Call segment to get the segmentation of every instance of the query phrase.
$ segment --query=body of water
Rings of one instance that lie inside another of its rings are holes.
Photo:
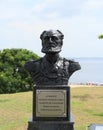
[[[74,58],[74,60],[79,62],[81,66],[81,70],[75,72],[71,77],[69,81],[69,83],[74,84],[79,84],[81,83],[86,84],[90,83],[99,84],[103,84],[103,58]]]

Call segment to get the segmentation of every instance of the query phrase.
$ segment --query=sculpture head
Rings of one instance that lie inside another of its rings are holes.
[[[44,53],[48,53],[46,54],[51,53],[59,53],[61,50],[63,43],[63,41],[64,35],[62,34],[63,33],[58,30],[49,30],[47,31],[43,31],[41,35],[40,34],[40,38],[42,41],[42,50],[40,50]]]

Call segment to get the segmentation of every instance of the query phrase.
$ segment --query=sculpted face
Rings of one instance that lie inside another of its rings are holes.
[[[63,34],[58,30],[48,30],[50,31],[45,31],[42,33],[40,39],[41,37],[42,43],[42,52],[45,53],[55,53],[60,52],[62,47],[63,41],[62,42],[63,36]]]

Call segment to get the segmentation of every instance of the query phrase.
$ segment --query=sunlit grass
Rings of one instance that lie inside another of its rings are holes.
[[[86,87],[81,86],[83,87],[71,87],[71,111],[74,118],[74,123],[75,121],[74,127],[75,125],[75,130],[85,130],[88,125],[92,123],[102,123],[103,125],[103,87],[92,87],[94,86],[88,87],[84,86]],[[27,130],[28,121],[32,113],[32,92],[21,92],[23,93],[9,94],[1,94],[0,97],[0,130]]]
[[[32,93],[30,92],[24,92],[24,93],[8,94],[4,94],[0,95],[0,130],[26,130],[27,124],[27,122],[31,114],[31,109],[32,105],[31,107],[32,101]]]
[[[103,95],[102,97],[103,93],[103,87],[78,87],[76,88],[71,88],[71,110],[73,114],[74,118],[75,126],[75,130],[83,130],[83,129],[85,130],[87,126],[91,124],[92,123],[99,123],[103,124]]]

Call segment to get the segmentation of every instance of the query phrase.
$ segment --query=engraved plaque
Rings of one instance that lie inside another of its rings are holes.
[[[44,120],[42,121],[47,120],[69,120],[70,114],[70,87],[68,86],[35,86],[33,89],[33,121],[37,120],[39,121]]]
[[[66,106],[66,102],[67,101],[66,97],[67,99],[66,94],[66,90],[55,90],[49,89],[51,90],[46,90],[40,89],[42,90],[36,90],[36,117],[64,117],[68,116],[66,114],[66,108],[67,110]]]

